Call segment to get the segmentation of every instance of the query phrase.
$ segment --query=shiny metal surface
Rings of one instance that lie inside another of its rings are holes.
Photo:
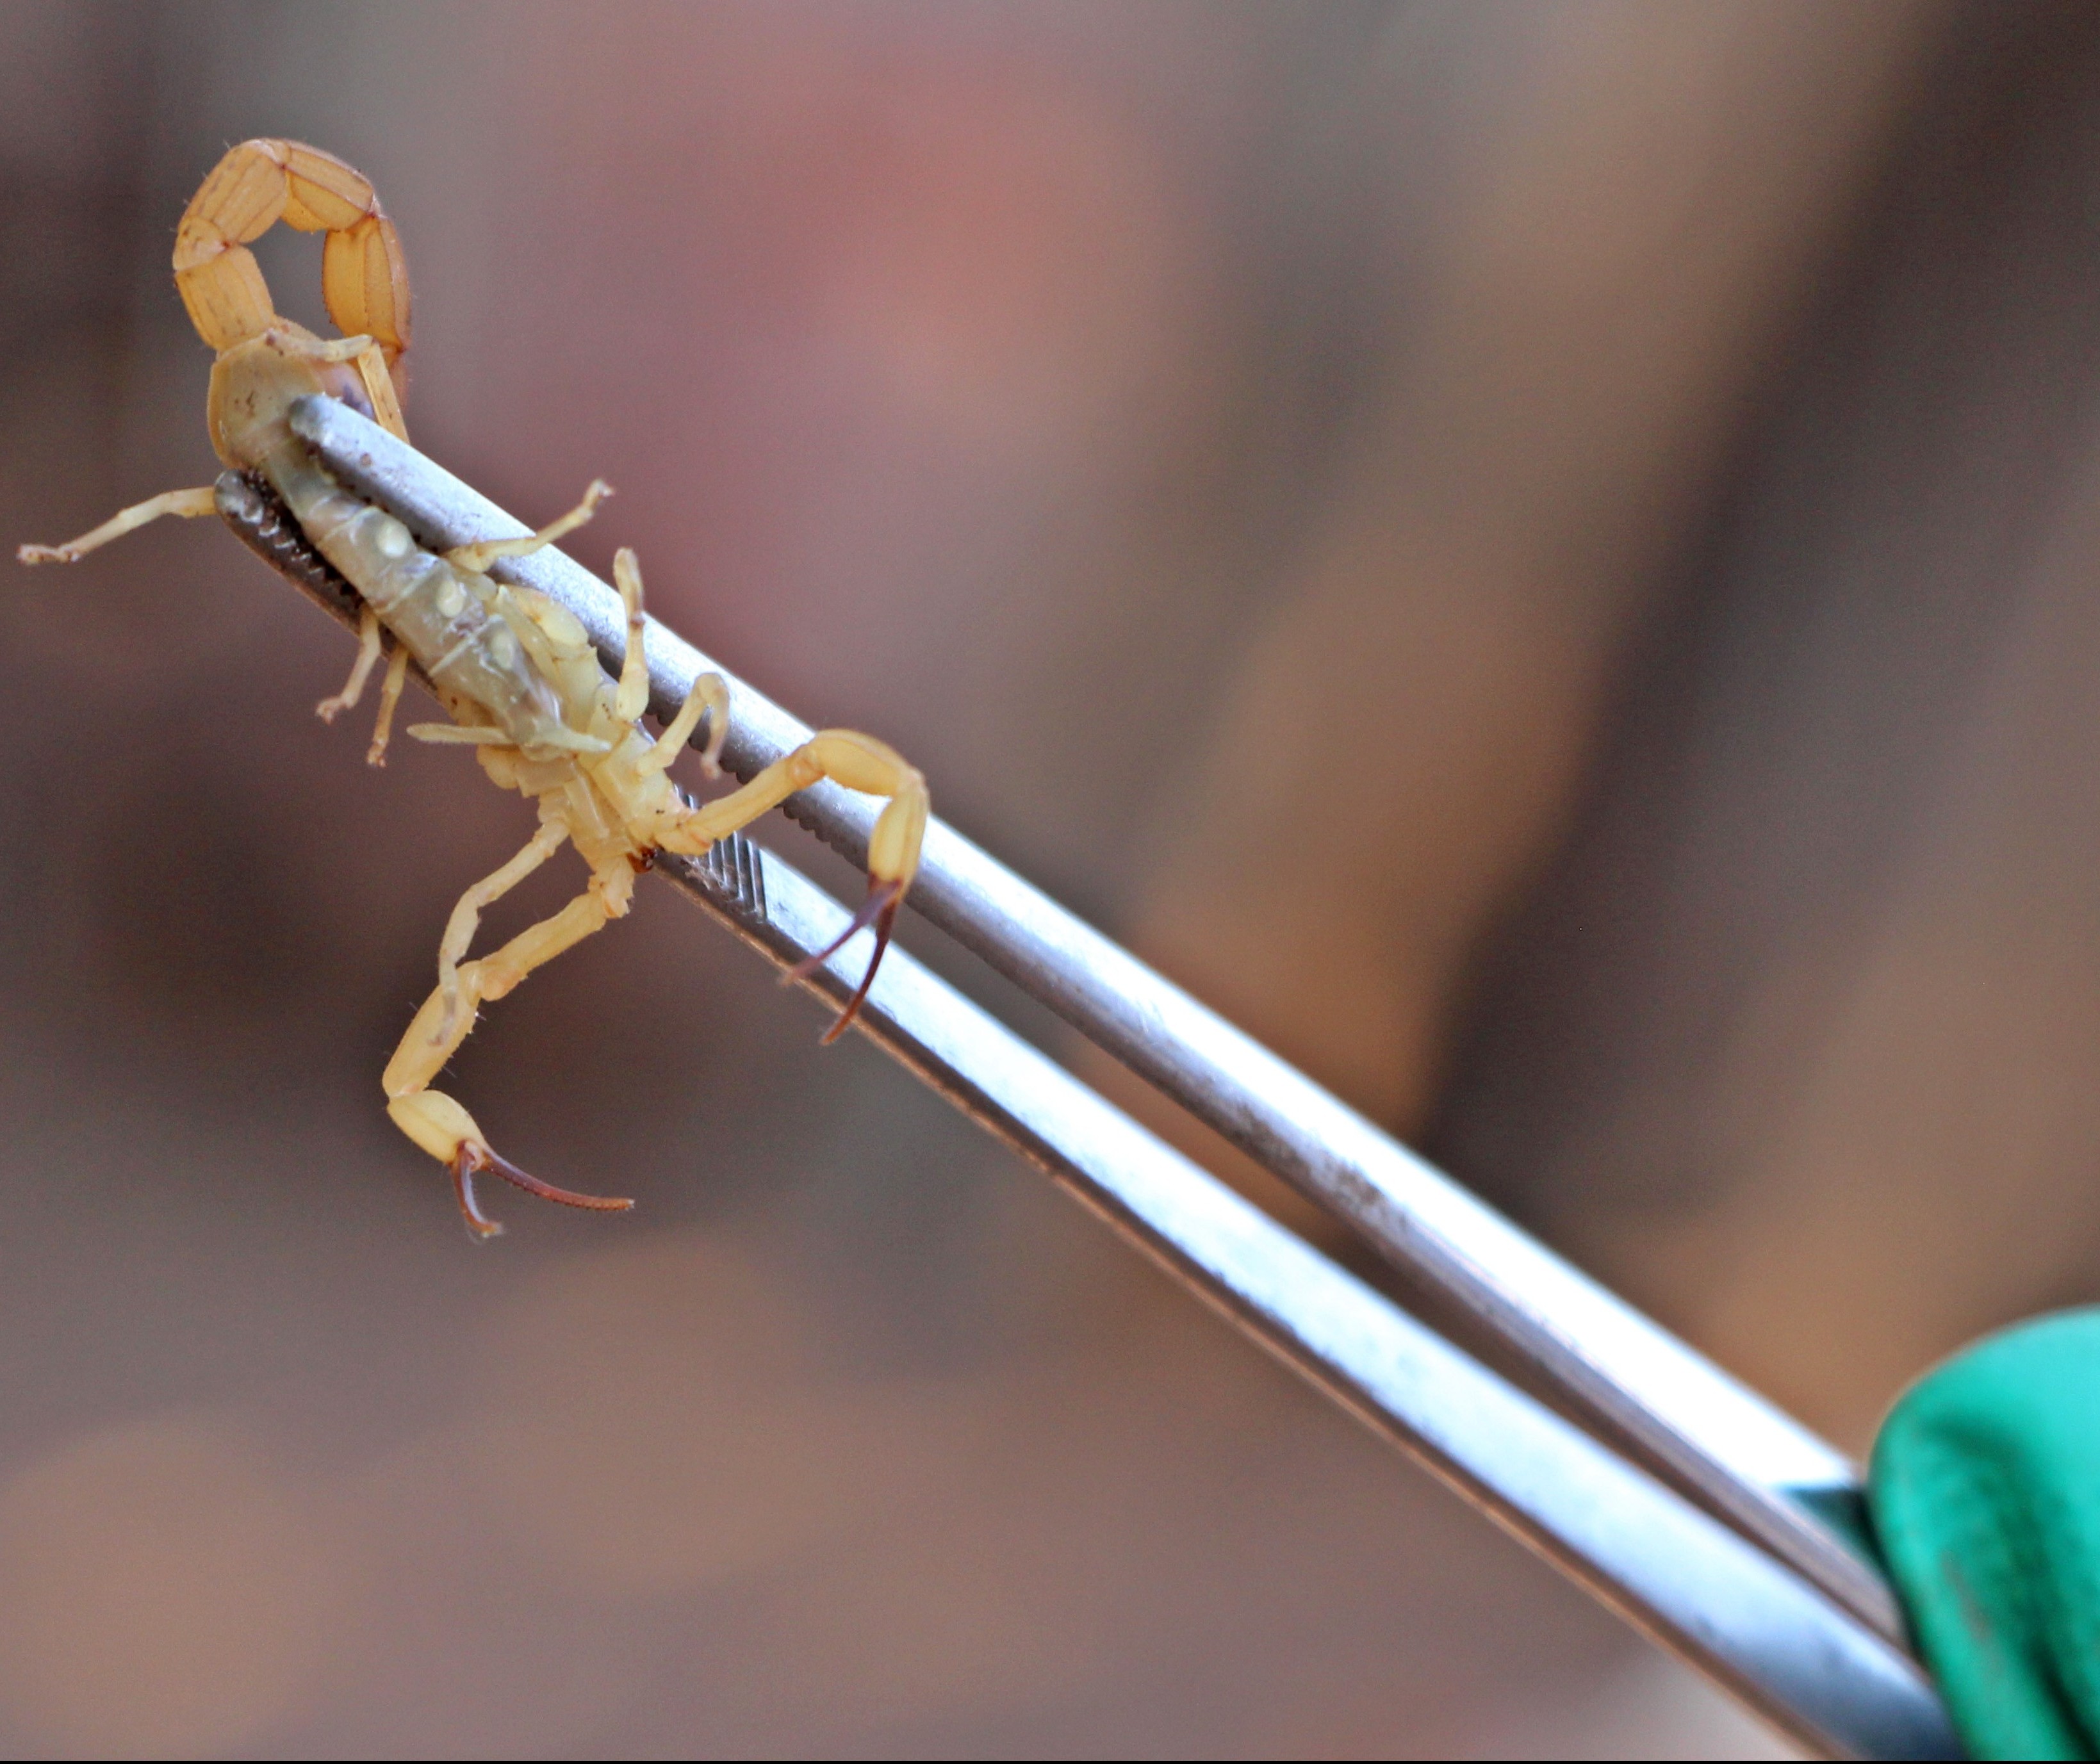
[[[1878,1757],[1957,1755],[1958,1749],[1931,1690],[1914,1664],[1773,1559],[1443,1340],[1096,1096],[902,952],[893,951],[869,999],[865,1030],[902,1063],[1047,1171],[1207,1302],[1621,1614],[1814,1751]],[[846,911],[778,858],[738,837],[673,874],[744,940],[784,968],[836,935]],[[847,995],[864,959],[858,946],[834,958],[822,992],[835,1003]]]
[[[1777,1561],[1437,1336],[1126,1117],[898,949],[892,951],[871,994],[859,1026],[905,1065],[1047,1171],[1199,1296],[1634,1623],[1814,1752],[1835,1756],[1908,1757],[1958,1755],[1942,1709],[1913,1662]],[[739,836],[695,861],[660,860],[659,870],[776,966],[788,967],[836,934],[846,911],[781,860]],[[346,624],[355,623],[355,601],[253,484],[230,474],[219,485],[220,511],[245,540]],[[807,985],[836,1003],[857,980],[866,955],[856,942]]]
[[[922,871],[909,898],[915,910],[1294,1187],[1462,1312],[1508,1356],[1516,1376],[1779,1556],[1887,1638],[1908,1645],[1899,1606],[1879,1572],[1793,1496],[1842,1503],[1857,1486],[1857,1470],[1844,1455],[1519,1229],[1362,1117],[938,820],[929,828]],[[438,545],[524,533],[523,524],[426,458],[341,404],[310,399],[295,410],[293,425],[337,472]],[[725,765],[745,778],[807,738],[809,728],[653,620],[649,637],[651,708],[661,719],[674,713],[695,674],[712,669],[728,680],[733,710]],[[581,620],[613,670],[624,650],[624,623],[613,590],[557,551],[500,564],[497,571],[556,598]],[[792,800],[786,811],[851,861],[862,862],[876,810],[870,800],[824,783]]]

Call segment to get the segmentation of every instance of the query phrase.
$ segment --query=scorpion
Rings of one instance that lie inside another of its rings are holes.
[[[840,935],[796,971],[813,972],[862,929],[872,928],[875,948],[863,980],[824,1039],[835,1041],[866,999],[918,860],[930,802],[924,776],[885,743],[850,730],[823,730],[728,794],[696,806],[670,780],[667,769],[708,719],[703,768],[712,778],[727,731],[728,689],[712,672],[695,677],[679,711],[654,740],[639,722],[647,699],[641,571],[631,549],[617,552],[613,574],[626,614],[627,643],[618,679],[609,676],[576,617],[536,591],[494,580],[492,565],[550,545],[589,518],[608,487],[595,481],[576,509],[530,536],[426,550],[401,521],[339,484],[288,426],[291,404],[315,393],[342,400],[405,440],[401,398],[411,320],[406,262],[397,234],[368,179],[330,153],[283,139],[254,139],[230,149],[190,201],[175,235],[174,281],[195,329],[214,351],[206,415],[214,451],[228,468],[266,483],[315,548],[362,599],[357,655],[344,687],[316,707],[326,722],[357,705],[383,653],[387,659],[367,762],[382,765],[410,661],[418,665],[452,721],[408,727],[418,741],[468,745],[491,780],[536,804],[538,829],[513,858],[465,891],[451,914],[439,946],[435,982],[382,1074],[389,1117],[415,1144],[448,1167],[461,1216],[477,1240],[501,1232],[476,1202],[474,1177],[489,1172],[542,1199],[598,1211],[627,1211],[633,1202],[556,1188],[497,1154],[463,1105],[430,1086],[472,1028],[482,1004],[505,997],[536,969],[629,911],[636,878],[659,852],[695,857],[822,778],[886,800],[868,846],[869,893]],[[249,245],[277,222],[322,235],[324,307],[341,336],[326,340],[278,314]],[[483,912],[568,844],[590,871],[581,894],[487,955],[466,959]],[[169,491],[130,507],[67,545],[19,548],[22,562],[73,562],[157,518],[214,513],[214,487]]]

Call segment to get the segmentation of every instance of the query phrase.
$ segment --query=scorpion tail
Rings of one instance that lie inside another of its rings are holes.
[[[875,934],[874,950],[862,982],[837,1019],[822,1038],[822,1044],[829,1045],[838,1039],[855,1019],[870,990],[889,941],[897,911],[904,893],[905,884],[902,880],[885,881],[871,879],[868,895],[840,933],[823,949],[810,955],[789,972],[788,979],[806,978],[815,972],[860,931],[872,925]]]

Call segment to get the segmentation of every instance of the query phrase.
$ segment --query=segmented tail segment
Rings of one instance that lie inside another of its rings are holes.
[[[284,139],[258,139],[231,148],[201,187],[179,223],[173,260],[177,284],[192,322],[203,340],[221,353],[280,323],[261,268],[246,246],[280,219],[298,230],[324,232],[323,292],[329,315],[345,336],[372,337],[384,362],[359,365],[378,421],[402,434],[397,386],[410,337],[410,302],[405,258],[394,225],[383,214],[371,183],[348,164],[315,148]]]

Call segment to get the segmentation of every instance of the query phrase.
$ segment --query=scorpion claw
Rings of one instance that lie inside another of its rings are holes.
[[[479,1149],[463,1143],[449,1162],[457,1202],[470,1233],[478,1241],[485,1241],[503,1233],[503,1225],[483,1215],[478,1206],[473,1186],[473,1176],[480,1164],[471,1154]]]
[[[902,880],[885,881],[871,879],[868,895],[840,933],[828,945],[803,959],[783,977],[788,980],[805,978],[814,974],[861,930],[872,925],[876,937],[873,954],[860,985],[837,1019],[821,1039],[822,1045],[829,1045],[838,1039],[855,1019],[870,990],[889,941],[898,907],[903,896],[905,884]]]
[[[556,1203],[592,1211],[620,1211],[632,1209],[632,1199],[587,1195],[555,1186],[527,1173],[477,1140],[463,1140],[451,1161],[456,1190],[468,1225],[479,1238],[498,1234],[503,1228],[479,1213],[473,1196],[472,1177],[484,1171],[494,1174],[528,1193]]]

